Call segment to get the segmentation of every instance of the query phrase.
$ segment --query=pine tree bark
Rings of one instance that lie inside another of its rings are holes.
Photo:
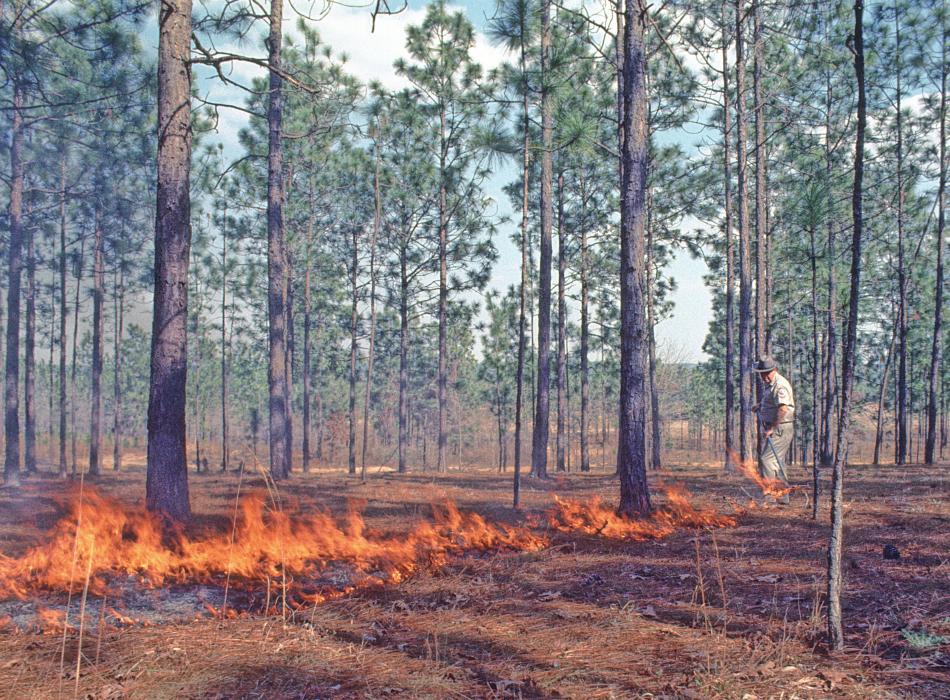
[[[563,169],[559,167],[558,180],[558,287],[557,298],[558,311],[557,328],[557,400],[558,412],[556,428],[556,436],[557,472],[566,471],[566,430],[567,402],[566,398],[567,386],[566,299],[566,269],[567,257],[566,234],[564,222],[564,176]]]
[[[813,490],[812,497],[812,520],[817,519],[820,507],[820,498],[821,488],[819,465],[819,377],[821,370],[820,364],[818,290],[817,258],[818,254],[815,226],[809,226],[811,285],[812,329],[812,375],[811,379],[812,423],[812,463]]]
[[[311,338],[312,310],[312,287],[314,208],[313,183],[311,178],[309,182],[309,197],[308,208],[309,212],[306,236],[306,258],[304,274],[303,325],[303,333],[302,420],[302,471],[307,474],[310,470],[311,446],[311,399],[312,391],[311,368],[312,363]]]
[[[316,419],[317,423],[316,430],[316,443],[314,451],[314,458],[319,462],[323,460],[324,454],[325,430],[325,415],[323,399],[322,378],[322,359],[319,353],[316,359],[314,371],[314,377],[316,389]],[[321,326],[318,325],[316,329],[316,337],[315,344],[319,349],[322,335],[321,330]]]
[[[222,231],[222,257],[221,261],[222,269],[221,313],[220,358],[221,444],[221,472],[227,472],[229,465],[229,425],[228,402],[227,313],[227,297],[228,275],[227,258],[228,248],[227,227],[228,223],[227,214],[227,206],[223,208]]]
[[[122,462],[122,423],[123,419],[121,382],[122,378],[122,341],[124,330],[124,312],[125,272],[121,260],[118,266],[117,278],[115,282],[114,311],[115,326],[114,331],[114,368],[113,445],[113,470],[117,472],[121,470]]]
[[[408,363],[409,341],[409,290],[407,250],[404,245],[400,251],[400,353],[399,376],[399,424],[398,447],[398,473],[407,473],[407,457],[409,418],[409,403],[408,388],[409,374]]]
[[[739,425],[740,459],[744,461],[752,456],[752,443],[753,419],[751,410],[752,398],[752,384],[751,361],[752,353],[751,320],[752,313],[751,294],[752,281],[751,272],[752,261],[748,209],[748,189],[746,137],[747,127],[745,98],[746,92],[746,83],[743,30],[744,26],[744,0],[736,0],[735,18],[736,24],[736,59],[737,91],[736,98],[738,213],[739,243],[739,284],[740,288],[739,317],[740,412]]]
[[[185,413],[186,409],[188,266],[191,240],[189,175],[192,138],[191,127],[191,83],[189,59],[191,36],[191,0],[168,0],[161,5],[159,19],[157,205],[155,240],[154,289],[148,427],[146,500],[148,509],[180,522],[190,516],[187,475]]]
[[[885,359],[878,399],[873,463],[875,466],[880,464],[880,452],[883,441],[884,407],[884,403],[895,347],[897,336],[896,328],[895,327]]]
[[[59,212],[60,216],[59,247],[59,299],[60,305],[59,324],[59,477],[65,479],[67,475],[66,446],[68,404],[67,399],[66,369],[67,361],[67,299],[66,276],[66,238],[67,224],[66,201],[66,173],[67,155],[65,150],[61,156],[60,170]]]
[[[762,37],[762,19],[758,0],[752,0],[751,11],[753,22],[753,104],[755,139],[754,150],[755,172],[755,229],[756,233],[755,252],[755,353],[761,357],[769,352],[769,322],[770,276],[768,268],[766,155],[765,150],[765,121],[762,79],[764,48]],[[756,419],[756,452],[760,451],[764,440],[761,423]],[[764,384],[759,374],[754,381],[757,403],[761,403]]]
[[[753,19],[753,99],[754,125],[756,137],[754,151],[755,175],[756,281],[756,351],[760,356],[768,353],[768,304],[767,219],[767,166],[765,148],[765,107],[763,95],[763,84],[764,45],[762,37],[762,15],[758,0],[753,0],[751,8]]]
[[[77,419],[77,394],[76,385],[78,365],[78,332],[81,303],[81,288],[85,262],[85,238],[81,236],[79,255],[76,267],[74,301],[73,328],[70,375],[70,427],[71,455],[71,472],[74,477],[78,470],[78,457],[77,440],[78,432],[76,423]]]
[[[528,292],[528,279],[529,261],[528,250],[529,220],[530,110],[529,92],[526,84],[523,90],[523,115],[522,134],[523,138],[522,169],[522,215],[520,231],[521,274],[519,294],[519,331],[517,357],[513,484],[513,507],[517,509],[520,505],[520,486],[522,459],[522,445],[524,406],[525,360],[527,340]],[[526,46],[522,37],[521,48],[521,65],[523,77],[526,72]]]
[[[437,472],[442,473],[447,471],[446,451],[447,443],[447,411],[448,350],[447,345],[448,303],[447,270],[448,248],[448,230],[446,193],[447,165],[446,110],[445,105],[441,105],[440,112],[439,190],[438,211],[439,239],[438,353],[438,375],[437,379],[438,419]]]
[[[724,372],[725,396],[724,436],[725,440],[725,465],[727,470],[733,469],[736,452],[734,431],[735,425],[735,255],[732,231],[732,216],[733,212],[730,133],[732,129],[731,118],[732,108],[729,84],[728,51],[729,43],[726,38],[728,19],[727,2],[723,2],[721,9],[723,95],[723,179],[725,219],[724,229],[726,264],[725,323],[725,368]]]
[[[542,75],[541,102],[541,137],[540,254],[538,296],[538,327],[536,403],[532,445],[532,475],[539,478],[547,478],[547,458],[549,435],[550,369],[551,296],[552,258],[553,178],[553,101],[549,84],[552,67],[551,46],[551,0],[541,0],[541,71]]]
[[[95,213],[93,280],[92,360],[91,365],[91,383],[89,462],[89,476],[98,476],[101,472],[102,426],[102,404],[101,381],[104,353],[104,250],[104,235],[102,221],[101,204],[99,200],[101,182],[97,187]]]
[[[821,467],[830,467],[835,459],[832,450],[833,417],[837,400],[837,369],[836,364],[837,342],[836,228],[833,214],[835,203],[833,180],[831,117],[833,106],[833,96],[830,69],[826,74],[825,121],[824,148],[828,214],[826,218],[827,235],[826,264],[828,269],[827,286],[827,322],[823,385],[824,389],[821,426]]]
[[[358,347],[358,327],[359,323],[358,306],[359,281],[358,276],[358,229],[354,225],[351,236],[351,256],[350,275],[351,297],[350,332],[349,382],[348,405],[348,473],[352,475],[356,473],[356,378]]]
[[[369,266],[370,282],[369,300],[370,304],[370,324],[367,357],[366,383],[364,395],[363,412],[361,467],[361,479],[365,482],[367,467],[367,456],[369,432],[370,403],[372,392],[373,372],[377,316],[376,307],[376,251],[381,225],[380,143],[382,139],[381,126],[377,120],[376,131],[376,143],[374,165],[374,217],[370,243],[370,262]]]
[[[646,9],[637,2],[630,0],[625,7],[623,79],[624,140],[621,154],[622,160],[620,250],[621,333],[620,388],[617,470],[620,481],[620,500],[618,512],[625,515],[647,514],[651,508],[646,476],[645,432],[645,344],[647,340],[645,307],[643,294],[648,152],[646,58],[644,38]]]
[[[20,310],[22,259],[24,174],[24,133],[25,129],[22,111],[24,95],[24,88],[18,79],[13,85],[13,105],[10,136],[11,173],[9,195],[9,236],[7,250],[8,272],[5,380],[5,449],[4,480],[7,485],[18,486],[20,481],[19,369]]]
[[[56,398],[55,351],[57,343],[57,278],[53,275],[49,288],[50,297],[49,302],[49,354],[47,362],[48,378],[47,391],[48,430],[47,437],[47,457],[51,466],[55,463],[56,437],[56,432],[55,428],[56,414],[55,402]]]
[[[37,472],[36,437],[36,372],[35,357],[36,335],[36,274],[35,229],[34,225],[26,225],[24,229],[26,236],[26,314],[24,348],[24,464],[26,473],[31,474]],[[31,214],[31,210],[27,210],[28,218]]]
[[[944,457],[944,451],[947,445],[948,440],[947,419],[948,401],[946,385],[945,381],[941,377],[940,408],[940,443],[939,454],[941,461]]]
[[[843,484],[853,385],[857,336],[863,233],[863,207],[864,144],[867,118],[863,33],[863,0],[855,0],[854,9],[855,21],[853,39],[854,62],[858,96],[852,209],[853,225],[851,273],[848,325],[842,360],[842,382],[841,399],[832,482],[832,524],[828,550],[827,613],[829,644],[835,651],[844,647],[844,638],[841,609],[843,530],[844,523]]]
[[[581,408],[580,426],[581,472],[590,472],[589,416],[590,410],[589,331],[589,307],[588,250],[587,227],[583,225],[581,229],[580,252],[580,282],[581,288],[580,321]]]
[[[902,92],[902,55],[900,13],[896,1],[893,5],[896,55],[895,60],[896,176],[897,189],[898,277],[898,336],[897,389],[898,393],[897,412],[897,464],[906,464],[910,453],[908,445],[911,413],[908,409],[908,291],[905,252],[905,237],[904,214],[905,196],[904,185]]]
[[[651,469],[658,470],[662,467],[661,452],[661,435],[662,417],[660,411],[658,391],[656,383],[656,353],[655,330],[656,321],[655,312],[655,297],[654,290],[655,282],[654,235],[652,221],[652,217],[648,216],[647,230],[648,234],[646,257],[646,267],[645,276],[646,282],[647,326],[647,361],[650,408],[650,456],[649,463]],[[652,207],[652,195],[648,191],[648,205]]]
[[[270,474],[275,479],[282,479],[290,474],[291,458],[288,448],[289,403],[287,370],[288,318],[287,252],[283,222],[283,201],[284,197],[283,174],[281,49],[282,39],[282,2],[275,0],[271,4],[267,44],[269,71],[268,130],[268,188],[267,207],[268,253],[269,383],[269,420]]]
[[[934,304],[934,325],[928,379],[927,429],[924,462],[932,465],[936,459],[937,418],[939,401],[938,390],[938,379],[942,368],[943,345],[942,314],[943,307],[945,224],[945,196],[947,171],[946,158],[946,122],[948,67],[948,56],[947,33],[944,29],[942,33],[941,52],[941,84],[939,114],[939,140],[938,147],[939,167],[937,201],[937,229]]]
[[[201,306],[200,301],[195,313],[194,330],[194,343],[193,402],[192,406],[193,412],[192,434],[194,441],[195,456],[194,463],[196,472],[200,473],[202,469],[201,444],[201,378],[202,354]],[[196,275],[195,282],[195,298],[200,300],[200,281]]]
[[[293,443],[293,421],[292,417],[294,350],[294,288],[292,284],[293,274],[292,275],[293,261],[290,251],[285,247],[287,253],[285,269],[285,284],[287,291],[287,301],[285,307],[286,318],[285,325],[287,332],[287,342],[285,356],[285,376],[286,380],[285,401],[285,408],[286,424],[284,437],[286,458],[285,467],[285,474],[289,476],[292,469]]]

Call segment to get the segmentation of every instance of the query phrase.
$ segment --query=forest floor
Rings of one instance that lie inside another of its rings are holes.
[[[540,515],[530,525],[547,545],[534,551],[490,551],[451,557],[444,566],[419,571],[401,583],[361,590],[283,616],[251,614],[226,620],[196,608],[189,619],[100,627],[87,633],[76,683],[77,631],[44,633],[8,625],[0,634],[0,696],[10,698],[80,697],[102,700],[124,698],[499,698],[503,697],[630,698],[950,698],[950,473],[943,467],[851,467],[848,475],[844,614],[848,649],[830,655],[822,642],[827,512],[815,523],[803,491],[786,507],[748,504],[756,487],[741,476],[710,467],[670,467],[650,480],[686,486],[698,502],[737,516],[736,526],[701,530],[681,529],[659,540],[619,541],[602,535],[551,530]],[[365,485],[341,472],[326,470],[292,477],[279,487],[305,509],[320,506],[342,514],[348,499],[360,499],[368,526],[396,531],[427,515],[427,504],[448,499],[495,522],[525,522],[510,509],[510,476],[486,470],[443,475],[375,473]],[[59,497],[68,488],[53,478],[39,478],[0,494],[0,552],[15,557],[42,541],[65,510]],[[570,474],[546,481],[524,479],[524,512],[542,514],[555,497],[615,501],[618,485],[610,476]],[[230,530],[238,477],[216,473],[190,475],[194,530]],[[107,473],[95,488],[129,504],[142,503],[144,468],[133,466],[117,475]],[[900,549],[897,561],[882,557],[885,544]],[[793,469],[792,480],[805,486],[809,475]],[[265,486],[262,479],[245,478],[243,488]]]

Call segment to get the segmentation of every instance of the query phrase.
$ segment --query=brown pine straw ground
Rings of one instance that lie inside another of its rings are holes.
[[[792,507],[750,508],[740,515],[738,527],[713,531],[681,531],[660,542],[617,542],[594,536],[549,531],[551,546],[539,552],[485,554],[458,558],[439,572],[419,574],[395,587],[360,592],[281,619],[259,617],[222,621],[197,610],[194,622],[110,629],[84,638],[79,681],[75,678],[77,639],[70,633],[61,665],[62,635],[0,631],[0,696],[11,698],[571,698],[950,698],[950,503],[946,465],[935,467],[850,467],[846,482],[846,652],[830,656],[824,645],[823,597],[827,515],[813,523],[804,494],[795,494]],[[406,527],[429,503],[446,497],[497,520],[516,521],[509,507],[511,473],[377,474],[365,485],[337,470],[295,475],[282,486],[283,493],[342,512],[347,498],[364,498],[368,524],[384,528]],[[13,555],[36,543],[61,513],[52,496],[63,488],[56,479],[33,479],[18,493],[0,492],[0,552]],[[716,467],[670,467],[650,480],[685,484],[699,502],[731,512],[733,499],[745,507],[754,486]],[[615,502],[618,483],[609,476],[572,474],[541,483],[526,478],[523,492],[526,512],[539,512],[551,504],[554,494],[580,499],[599,494]],[[215,473],[190,476],[196,528],[229,528],[237,477]],[[144,492],[144,469],[134,466],[117,476],[107,472],[96,486],[133,504]],[[942,644],[918,650],[907,637],[914,632],[945,638]],[[885,543],[899,547],[900,561],[883,560]],[[809,476],[798,468],[792,480],[805,485]]]

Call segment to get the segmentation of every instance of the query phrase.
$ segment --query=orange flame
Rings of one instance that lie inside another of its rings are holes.
[[[745,460],[741,460],[737,454],[730,450],[729,454],[731,462],[738,466],[740,472],[755,483],[764,495],[771,496],[780,499],[798,489],[794,487],[779,479],[766,478],[760,475],[758,468],[757,460],[751,457]]]
[[[57,634],[63,632],[64,625],[66,625],[66,612],[63,610],[59,610],[43,607],[39,607],[36,611],[36,621],[41,633],[46,634]],[[70,624],[68,629],[72,630],[73,626]]]
[[[548,522],[551,527],[561,531],[580,531],[588,534],[599,535],[612,539],[641,541],[664,538],[682,527],[698,528],[705,527],[728,527],[736,525],[735,518],[722,514],[711,508],[701,508],[693,505],[688,491],[679,486],[667,488],[667,503],[652,513],[648,518],[636,519],[618,515],[613,507],[604,504],[598,496],[587,501],[565,500],[555,497],[556,505],[548,514]]]
[[[89,571],[88,593],[103,596],[128,576],[133,586],[154,587],[171,584],[207,584],[258,592],[267,587],[267,601],[260,610],[277,615],[287,606],[317,604],[362,589],[399,583],[419,570],[438,570],[453,556],[473,551],[513,550],[532,551],[546,546],[547,540],[525,527],[489,522],[477,513],[460,511],[451,501],[434,507],[432,519],[416,523],[409,531],[386,533],[368,529],[360,513],[353,507],[339,520],[324,510],[307,514],[270,509],[263,495],[253,494],[242,499],[233,534],[211,532],[193,538],[164,526],[158,518],[143,510],[128,507],[91,489],[67,501],[68,513],[53,528],[47,541],[14,558],[0,555],[0,601],[42,592],[78,592],[86,585],[85,574]],[[556,506],[546,513],[550,526],[559,531],[579,531],[611,538],[639,540],[663,538],[683,527],[729,527],[737,521],[712,509],[694,506],[684,488],[670,488],[665,505],[645,519],[622,518],[597,498],[586,502],[556,499]],[[38,625],[45,631],[62,631],[66,612],[40,607]],[[213,616],[233,618],[247,613],[226,603],[219,608],[207,603],[202,609]],[[350,571],[345,582],[320,584],[320,577],[338,565],[346,565]],[[149,624],[110,608],[107,615],[112,625]]]
[[[195,539],[163,528],[159,519],[147,512],[129,508],[88,488],[82,498],[69,501],[70,513],[55,525],[50,540],[15,558],[0,556],[0,599],[23,598],[35,591],[77,591],[85,571],[90,571],[89,591],[98,595],[107,592],[109,577],[124,574],[139,577],[141,585],[153,587],[169,582],[224,584],[226,577],[232,586],[257,587],[266,582],[314,579],[331,563],[344,563],[379,583],[396,583],[421,567],[441,567],[449,555],[470,550],[504,549],[533,550],[541,548],[546,542],[525,528],[489,523],[478,514],[461,512],[452,502],[433,507],[433,520],[420,522],[408,533],[383,534],[367,530],[362,516],[352,508],[339,523],[330,513],[292,514],[268,509],[262,495],[253,495],[243,499],[234,535],[214,533]]]

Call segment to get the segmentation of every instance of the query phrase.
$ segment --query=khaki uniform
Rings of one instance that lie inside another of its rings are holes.
[[[773,429],[772,436],[764,441],[759,458],[759,471],[762,478],[778,479],[787,483],[784,460],[793,439],[794,415],[795,404],[792,387],[786,378],[776,372],[771,382],[763,382],[762,400],[759,409],[759,417],[764,427]],[[786,406],[786,411],[781,423],[777,423],[779,406]]]

